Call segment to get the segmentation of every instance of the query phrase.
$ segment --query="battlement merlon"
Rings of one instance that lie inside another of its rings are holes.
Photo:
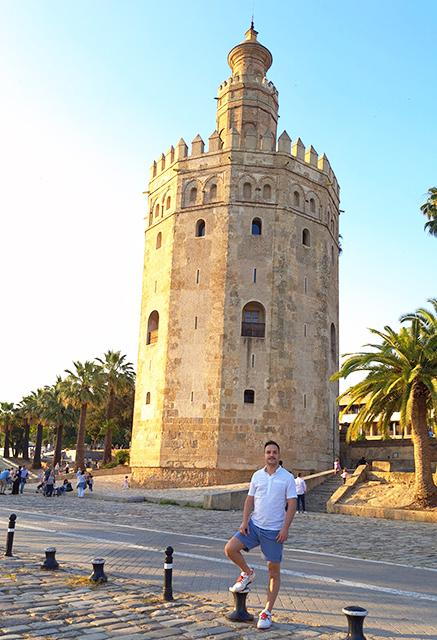
[[[150,171],[149,191],[153,191],[155,187],[153,183],[159,177],[161,182],[166,172],[170,172],[169,177],[173,176],[175,171],[182,169],[178,165],[188,160],[195,159],[218,154],[242,151],[258,153],[279,154],[284,156],[284,165],[289,171],[293,169],[293,162],[298,162],[303,167],[307,166],[320,173],[326,175],[326,187],[333,190],[337,200],[340,190],[337,179],[325,154],[319,156],[311,144],[307,149],[299,137],[293,144],[286,131],[281,134],[277,141],[276,148],[273,147],[273,139],[271,133],[267,131],[259,137],[250,129],[243,138],[234,127],[228,134],[224,142],[220,138],[218,132],[214,131],[209,138],[208,151],[205,151],[205,145],[199,134],[193,141],[190,156],[188,152],[188,147],[182,137],[174,149],[172,145],[167,153],[161,155],[158,161],[153,162]],[[227,154],[224,163],[229,163]]]

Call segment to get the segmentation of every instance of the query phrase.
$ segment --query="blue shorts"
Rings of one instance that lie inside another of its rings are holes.
[[[280,530],[275,531],[273,530],[262,529],[257,526],[250,519],[249,524],[249,533],[246,537],[239,531],[233,535],[240,540],[245,546],[243,550],[248,551],[258,546],[260,546],[262,554],[265,560],[269,562],[281,562],[282,558],[283,543],[279,543],[276,539]]]

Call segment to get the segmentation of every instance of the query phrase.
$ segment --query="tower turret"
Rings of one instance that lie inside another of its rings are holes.
[[[257,41],[257,32],[252,25],[246,34],[246,39],[231,50],[228,56],[228,63],[232,71],[232,76],[219,87],[217,107],[217,130],[222,140],[226,144],[227,134],[235,128],[240,136],[240,147],[244,145],[247,136],[256,136],[256,148],[260,148],[262,138],[266,136],[271,139],[273,148],[276,138],[278,114],[278,93],[273,84],[267,80],[266,74],[272,63],[273,58],[269,50]]]

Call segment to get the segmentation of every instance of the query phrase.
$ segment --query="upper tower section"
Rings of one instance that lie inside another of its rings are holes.
[[[217,130],[223,143],[234,128],[240,135],[241,146],[246,146],[245,141],[248,136],[257,149],[261,147],[265,150],[274,150],[276,141],[278,113],[278,93],[273,84],[267,80],[266,74],[272,63],[272,55],[269,50],[257,41],[257,35],[252,22],[244,41],[232,49],[228,56],[228,62],[233,75],[219,87],[217,109]],[[260,143],[264,138],[264,144]]]

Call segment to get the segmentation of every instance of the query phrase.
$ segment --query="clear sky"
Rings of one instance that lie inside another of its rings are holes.
[[[251,18],[253,0],[194,1],[110,0],[0,0],[0,113],[1,313],[0,400],[16,402],[34,389],[53,382],[73,361],[92,359],[110,349],[123,351],[136,366],[138,341],[143,250],[149,166],[182,137],[188,145],[199,132],[205,142],[214,130],[217,86],[230,75],[226,54],[243,39]],[[279,133],[286,129],[293,141],[298,137],[328,156],[341,187],[341,231],[343,251],[340,261],[340,352],[356,351],[371,338],[365,327],[383,328],[386,323],[396,327],[399,315],[425,305],[428,298],[436,296],[437,240],[425,234],[419,208],[429,187],[437,185],[436,167],[437,41],[435,35],[437,4],[434,0],[367,0],[255,0],[255,23],[259,41],[271,50],[274,62],[268,76],[279,91],[280,111]]]

